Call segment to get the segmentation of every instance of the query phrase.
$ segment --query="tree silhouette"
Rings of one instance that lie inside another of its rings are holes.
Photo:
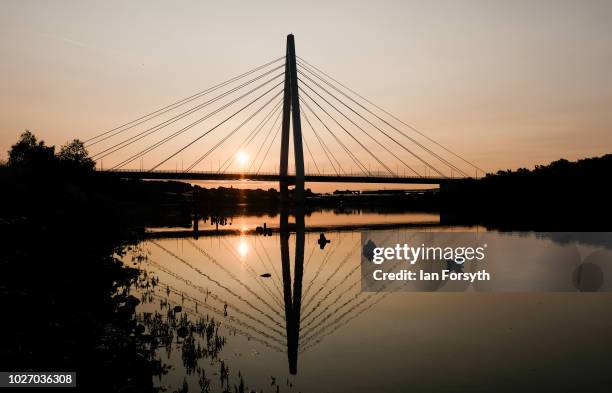
[[[8,153],[9,155],[8,165],[12,167],[19,167],[42,166],[51,163],[55,160],[55,146],[46,146],[44,141],[38,141],[35,135],[27,130],[21,134],[18,142],[13,145]]]
[[[63,145],[57,154],[55,152],[55,146],[47,146],[44,141],[40,140],[31,132],[27,130],[21,134],[19,139],[11,148],[8,153],[9,157],[7,165],[13,168],[21,168],[39,170],[55,170],[72,172],[75,171],[92,171],[95,167],[95,161],[91,159],[82,141],[76,139]]]
[[[72,168],[76,168],[88,170],[93,170],[95,167],[95,163],[89,156],[83,142],[75,138],[73,141],[62,146],[57,156],[61,164]]]

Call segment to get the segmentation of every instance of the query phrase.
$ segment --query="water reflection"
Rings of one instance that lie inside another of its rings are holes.
[[[248,246],[244,238],[241,238],[240,242],[238,246],[238,252],[243,259],[247,256],[248,250]]]
[[[293,287],[292,282],[289,249],[289,232],[288,211],[285,210],[281,212],[280,221],[280,243],[283,285],[284,303],[286,327],[287,345],[287,350],[290,373],[294,375],[297,373],[297,364],[300,329],[300,320],[302,301],[302,285],[304,265],[304,252],[305,228],[304,213],[298,209],[296,212],[295,235],[295,249]]]
[[[399,380],[420,390],[443,388],[431,373],[434,362],[453,372],[454,358],[436,358],[435,353],[448,353],[468,346],[473,353],[472,360],[484,375],[494,376],[497,371],[486,361],[498,353],[528,353],[541,361],[544,353],[524,346],[525,340],[535,337],[546,348],[557,348],[561,339],[566,346],[572,346],[571,334],[582,332],[584,339],[575,346],[592,350],[596,341],[601,348],[612,348],[612,341],[607,336],[586,334],[586,327],[597,325],[590,312],[596,313],[601,324],[612,323],[612,318],[601,316],[612,302],[608,296],[597,301],[564,297],[546,301],[546,308],[541,307],[543,296],[494,298],[490,295],[467,300],[457,294],[435,295],[380,292],[361,293],[359,250],[361,222],[352,231],[341,221],[342,230],[325,231],[325,247],[321,247],[320,226],[308,227],[304,213],[284,211],[269,226],[274,228],[272,236],[250,232],[224,234],[191,233],[191,237],[169,231],[154,234],[139,247],[147,256],[142,265],[155,280],[154,288],[140,289],[142,294],[150,294],[151,299],[138,306],[157,333],[170,330],[174,339],[164,340],[156,350],[164,362],[173,366],[158,382],[172,391],[186,383],[192,392],[204,386],[210,391],[227,389],[241,391],[320,391],[323,385],[330,391],[403,391],[402,387],[385,381]],[[394,216],[392,222],[408,225],[384,233],[392,241],[404,241],[413,234],[408,230],[484,230],[480,228],[414,227]],[[585,287],[599,285],[591,265],[584,265],[573,279]],[[597,265],[609,261],[609,250],[590,255],[584,262]],[[522,233],[526,240],[552,247],[567,247],[560,243]],[[232,220],[237,225],[262,225],[260,216]],[[498,359],[504,368],[522,367],[503,355]],[[521,335],[512,337],[506,328],[515,328]],[[555,326],[570,326],[566,336],[563,329],[555,331]],[[404,373],[404,363],[409,363],[413,373]],[[458,373],[453,377],[459,380],[470,373]],[[382,375],[375,386],[373,372]],[[601,361],[601,367],[610,365],[610,361]],[[577,362],[565,359],[569,367]],[[324,218],[333,223],[333,215]]]
[[[217,326],[213,332],[223,339],[223,345],[210,360],[219,362],[224,352],[233,351],[239,370],[253,369],[252,363],[242,360],[248,356],[255,356],[271,366],[274,381],[280,380],[279,374],[298,375],[299,354],[306,352],[375,304],[364,304],[372,297],[371,293],[360,300],[358,255],[360,236],[358,231],[335,232],[310,234],[307,229],[305,215],[302,211],[282,210],[277,222],[258,235],[251,233],[209,236],[211,233],[200,232],[195,221],[191,239],[183,234],[169,231],[157,233],[141,244],[141,250],[147,257],[143,259],[143,266],[156,281],[156,286],[140,288],[141,298],[150,300],[139,307],[151,331],[160,332],[159,324],[166,326],[181,341],[163,340],[165,350],[164,359],[175,367],[162,380],[170,386],[179,386],[190,379],[177,371],[181,362],[186,375],[198,375],[200,385],[213,386],[213,382],[203,379],[207,372],[198,363],[203,354],[197,349],[208,345],[206,340],[200,344],[192,342],[191,331],[204,334],[211,321]],[[281,369],[276,365],[278,353],[285,354],[285,366]],[[178,360],[171,350],[173,346],[180,346],[183,356]],[[220,381],[223,388],[228,386],[227,374]],[[178,317],[173,310],[180,305],[182,314]],[[290,388],[295,381],[287,380],[285,387]],[[224,371],[229,365],[228,361],[223,360]],[[306,266],[310,262],[309,274],[305,275]],[[246,220],[237,220],[239,225],[244,226]],[[187,352],[190,356],[185,355],[185,346],[192,347]],[[158,303],[161,310],[153,310]],[[222,221],[214,220],[214,226]],[[182,336],[177,330],[182,327]]]

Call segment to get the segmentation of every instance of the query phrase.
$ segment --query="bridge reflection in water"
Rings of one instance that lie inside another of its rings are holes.
[[[302,284],[304,269],[305,222],[303,211],[297,207],[295,229],[295,245],[294,270],[293,287],[291,274],[290,263],[289,240],[290,236],[288,219],[289,215],[286,210],[282,211],[280,217],[280,243],[282,270],[284,303],[286,324],[287,344],[287,350],[290,374],[297,374],[297,366],[300,330],[300,322],[302,295]]]
[[[318,344],[325,338],[379,302],[386,295],[360,292],[359,263],[360,235],[355,225],[350,232],[347,225],[340,231],[326,232],[331,241],[322,248],[318,241],[319,233],[307,234],[313,229],[306,227],[304,212],[298,207],[291,211],[281,210],[272,236],[254,235],[252,231],[246,231],[238,236],[232,231],[228,233],[205,230],[195,224],[190,239],[187,231],[153,232],[143,244],[149,255],[147,259],[149,272],[159,278],[158,293],[160,301],[169,301],[181,305],[184,311],[196,317],[214,316],[232,334],[245,337],[248,341],[240,345],[240,339],[231,339],[247,353],[256,345],[265,347],[261,355],[272,361],[278,352],[286,353],[289,374],[298,374],[298,356]],[[174,248],[172,239],[178,242]]]
[[[387,218],[388,223],[380,226],[333,215],[334,220],[309,217],[310,224],[306,226],[305,213],[298,207],[291,210],[281,210],[269,236],[256,235],[257,231],[248,228],[256,223],[248,219],[248,224],[241,223],[243,217],[228,219],[227,226],[243,229],[204,229],[201,225],[209,219],[194,224],[192,230],[159,230],[148,233],[145,245],[151,245],[148,261],[152,274],[159,274],[161,297],[179,299],[183,309],[197,317],[211,315],[233,334],[246,337],[247,343],[235,338],[230,340],[246,353],[261,345],[259,354],[269,362],[277,360],[278,353],[286,353],[289,374],[298,374],[298,357],[310,350],[387,297],[387,293],[361,293],[360,262],[359,254],[362,229],[374,230],[385,229],[385,237],[393,235],[403,237],[411,233],[438,225],[431,217],[409,213]],[[332,243],[320,242],[320,232],[324,232]],[[195,304],[195,310],[189,310],[189,303]],[[212,221],[208,223],[214,228],[216,224]],[[210,314],[201,314],[206,309]]]

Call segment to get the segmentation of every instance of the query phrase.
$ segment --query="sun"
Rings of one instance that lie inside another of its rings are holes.
[[[236,157],[239,164],[242,166],[246,165],[249,159],[249,157],[247,153],[243,151],[239,151]]]

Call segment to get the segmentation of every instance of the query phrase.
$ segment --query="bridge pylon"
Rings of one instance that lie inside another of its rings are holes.
[[[305,181],[303,148],[302,139],[300,110],[296,61],[295,43],[293,33],[287,36],[285,70],[284,93],[282,126],[280,164],[279,168],[281,197],[283,201],[287,201],[289,183],[287,179],[288,173],[290,129],[290,124],[292,125],[293,133],[293,141],[295,165],[295,177],[294,202],[300,204],[304,202],[304,185]]]

